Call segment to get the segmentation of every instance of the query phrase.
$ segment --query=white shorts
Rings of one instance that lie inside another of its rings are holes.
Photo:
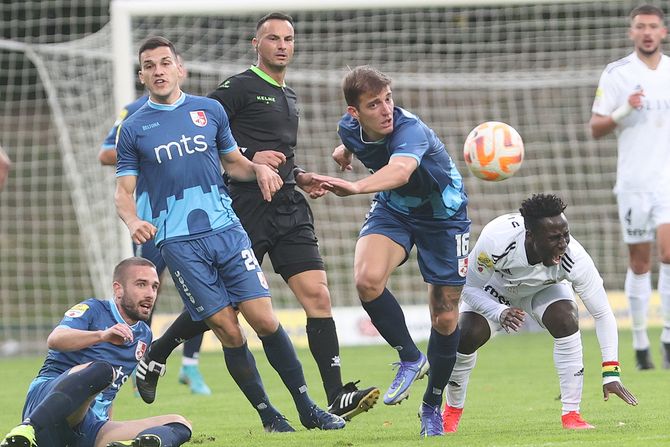
[[[543,289],[536,294],[521,298],[510,304],[511,307],[517,307],[522,309],[535,320],[543,329],[545,327],[542,322],[542,317],[547,308],[553,303],[562,300],[567,300],[575,301],[574,293],[572,287],[566,283],[560,283],[551,285]],[[476,311],[465,302],[461,301],[459,308],[459,313],[468,312],[480,313]],[[490,322],[493,332],[502,329],[499,322]],[[497,301],[493,295],[490,296],[492,300]]]
[[[645,192],[621,192],[617,193],[617,198],[619,218],[622,231],[623,239],[626,244],[632,244],[650,242],[654,240],[656,227],[662,224],[670,223],[670,192],[664,191],[659,193]]]

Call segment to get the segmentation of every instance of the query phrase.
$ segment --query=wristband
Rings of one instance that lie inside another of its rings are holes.
[[[602,363],[602,378],[611,377],[620,377],[620,366],[618,361],[607,361]]]
[[[614,122],[618,124],[622,120],[631,113],[634,109],[627,100],[624,104],[612,112],[611,117]]]

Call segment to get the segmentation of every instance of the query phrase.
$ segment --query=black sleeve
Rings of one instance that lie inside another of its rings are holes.
[[[244,83],[232,77],[224,81],[212,92],[207,96],[216,100],[222,104],[230,121],[233,121],[238,112],[244,108],[246,104],[246,94],[244,86]]]

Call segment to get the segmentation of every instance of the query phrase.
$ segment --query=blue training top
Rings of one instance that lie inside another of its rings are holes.
[[[101,419],[107,419],[112,402],[120,388],[135,368],[152,340],[151,330],[145,322],[139,321],[130,327],[133,333],[133,341],[120,346],[105,342],[98,343],[80,350],[68,352],[62,352],[50,349],[47,354],[45,361],[36,378],[31,385],[58,377],[72,367],[94,361],[104,361],[109,363],[116,369],[116,381],[98,395],[92,405],[93,410]],[[64,327],[88,331],[102,331],[118,323],[125,323],[114,301],[90,298],[69,309],[57,327]]]
[[[394,107],[393,117],[394,127],[393,132],[379,141],[371,142],[364,141],[362,129],[358,120],[347,114],[342,117],[338,126],[338,133],[342,142],[371,172],[375,172],[388,164],[391,157],[398,156],[407,156],[417,159],[418,166],[411,176],[408,183],[392,190],[377,192],[375,199],[400,213],[416,217],[431,217],[437,219],[446,219],[453,216],[466,205],[468,200],[464,188],[461,176],[443,144],[434,132],[416,116],[399,107]]]
[[[231,206],[232,202],[223,181],[219,156],[238,149],[231,133],[227,116],[221,104],[215,99],[183,94],[173,105],[156,104],[150,100],[134,114],[123,122],[117,143],[117,177],[136,176],[145,183],[146,191],[136,191],[137,214],[158,228],[155,240],[156,246],[167,240],[186,240],[201,237],[239,222]]]
[[[148,95],[144,95],[133,102],[125,106],[114,123],[111,129],[110,129],[101,146],[101,151],[115,149],[119,129],[124,120],[132,115],[147,102],[149,98]]]

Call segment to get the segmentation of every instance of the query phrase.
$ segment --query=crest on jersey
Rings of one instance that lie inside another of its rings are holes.
[[[190,111],[190,116],[194,124],[199,127],[203,127],[207,125],[207,118],[204,111],[200,110],[198,111]]]
[[[89,304],[79,303],[68,310],[65,314],[66,317],[75,318],[81,317],[89,308]]]
[[[461,277],[466,277],[467,272],[468,268],[468,257],[466,257],[458,259],[458,272]]]
[[[477,259],[478,271],[482,272],[485,267],[489,269],[493,267],[493,262],[488,256],[485,252],[481,252],[478,256]]]
[[[146,343],[140,340],[139,340],[136,348],[135,355],[135,356],[138,361],[141,360],[144,355],[145,351],[146,351],[147,345]]]

